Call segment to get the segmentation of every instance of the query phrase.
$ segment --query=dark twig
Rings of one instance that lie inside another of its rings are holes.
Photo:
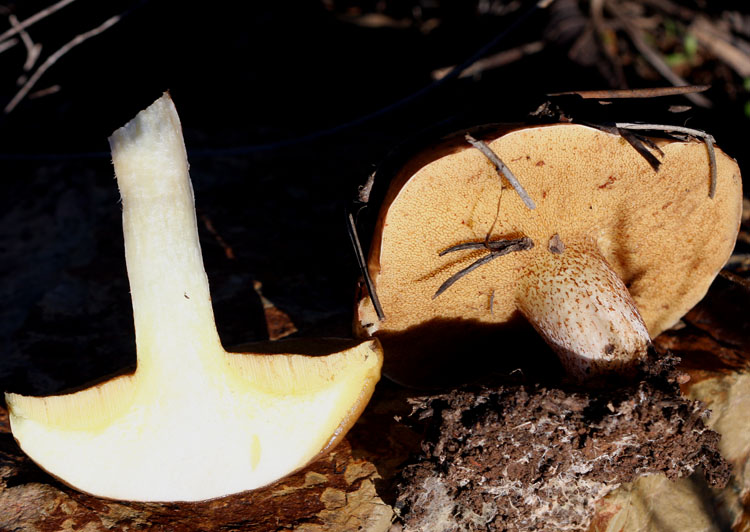
[[[661,162],[657,157],[652,154],[637,135],[626,129],[618,128],[617,130],[621,137],[625,139],[649,164],[655,172],[658,172]]]
[[[438,254],[441,257],[449,253],[457,251],[473,249],[487,249],[491,251],[501,251],[508,247],[515,245],[527,245],[531,241],[527,236],[522,238],[514,239],[506,239],[490,241],[476,242],[470,242],[456,245],[446,249]]]
[[[460,279],[481,266],[488,263],[498,257],[517,251],[522,251],[532,248],[534,245],[533,241],[527,237],[503,241],[493,241],[490,244],[496,247],[490,247],[492,250],[489,254],[477,260],[465,268],[454,274],[443,283],[432,297],[434,299],[438,297]],[[461,249],[476,249],[485,247],[485,242],[473,243],[475,247],[461,247]],[[451,251],[456,251],[458,247],[468,245],[462,244],[441,252],[441,256]]]
[[[367,290],[369,294],[379,320],[383,321],[385,317],[383,310],[371,279],[359,238],[356,226],[352,213],[350,212],[347,217],[348,224],[347,225],[348,232],[355,254],[359,268],[363,276]]]
[[[495,166],[498,173],[504,176],[517,192],[526,206],[530,209],[535,209],[535,203],[530,197],[512,172],[502,161],[489,147],[485,142],[476,139],[467,133],[465,137],[468,142],[486,156]]]
[[[709,89],[711,85],[682,85],[684,86],[634,89],[600,90],[578,91],[571,91],[546,94],[551,97],[577,95],[584,99],[619,99],[642,98],[649,98],[691,94],[705,91]]]
[[[652,124],[624,123],[617,123],[616,127],[622,130],[661,131],[671,133],[679,133],[702,139],[705,143],[708,151],[710,171],[710,177],[709,198],[714,199],[717,184],[717,165],[714,145],[715,141],[714,137],[704,131],[680,126]]]
[[[648,146],[651,150],[656,151],[662,158],[664,155],[664,153],[658,145],[648,137],[640,135],[635,136],[643,143]]]
[[[443,293],[461,278],[476,269],[500,256],[505,253],[499,252],[492,252],[479,259],[450,277],[441,285],[432,297],[433,300]]]

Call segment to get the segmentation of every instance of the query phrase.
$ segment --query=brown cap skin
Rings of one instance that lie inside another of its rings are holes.
[[[418,382],[419,364],[410,364],[405,357],[429,362],[430,353],[420,353],[420,338],[461,350],[461,324],[476,326],[500,325],[524,315],[559,354],[568,372],[578,380],[599,371],[620,370],[643,355],[652,337],[675,324],[705,293],[733,249],[740,222],[742,203],[741,176],[735,161],[717,149],[718,182],[715,198],[709,198],[709,157],[705,143],[652,139],[664,153],[658,173],[622,138],[587,126],[563,124],[523,128],[484,139],[516,176],[537,205],[531,211],[512,188],[504,188],[490,160],[467,143],[454,141],[417,156],[393,179],[382,206],[368,260],[369,269],[386,318],[379,322],[369,297],[360,298],[354,325],[359,334],[381,336],[386,352],[386,373],[403,382]],[[501,256],[469,273],[435,299],[434,294],[449,277],[489,252],[482,249],[458,251],[441,256],[437,253],[461,243],[484,241],[491,228],[490,240],[527,236],[533,240],[534,248]],[[519,356],[497,345],[493,348],[495,357]],[[410,339],[405,350],[398,339]]]

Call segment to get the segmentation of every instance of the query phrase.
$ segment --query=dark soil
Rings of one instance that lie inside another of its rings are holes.
[[[671,368],[676,359],[668,357],[644,373],[643,378],[629,387],[594,391],[579,391],[523,385],[508,385],[497,388],[463,389],[414,401],[417,416],[430,419],[420,456],[401,473],[396,506],[408,531],[494,530],[584,530],[593,515],[596,502],[623,483],[644,475],[661,473],[672,479],[686,476],[701,467],[709,485],[722,488],[730,477],[730,467],[717,450],[719,435],[703,425],[709,413],[701,403],[683,398],[676,383],[681,377]]]

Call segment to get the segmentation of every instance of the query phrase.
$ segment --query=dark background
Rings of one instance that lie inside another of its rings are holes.
[[[34,89],[59,85],[59,92],[22,102],[12,112],[0,115],[0,390],[40,394],[59,391],[135,363],[132,319],[123,251],[117,190],[106,137],[169,89],[180,113],[191,164],[204,255],[220,334],[227,347],[268,336],[255,281],[262,282],[264,295],[291,318],[302,336],[349,335],[357,270],[344,225],[344,213],[361,182],[398,146],[417,136],[473,123],[522,120],[553,92],[608,88],[616,83],[595,40],[588,44],[588,59],[570,52],[591,23],[588,2],[557,0],[550,8],[533,11],[533,2],[504,1],[310,2],[185,2],[79,0],[27,30],[43,47],[40,62],[67,41],[118,13],[125,15],[114,27],[74,48],[46,72]],[[624,104],[606,108],[618,120],[664,121],[708,130],[744,170],[748,160],[748,81],[702,47],[690,55],[685,44],[687,20],[655,8],[651,2],[633,1],[642,19],[654,21],[646,33],[650,44],[666,57],[677,58],[675,68],[691,83],[709,83],[712,107],[673,116],[663,112],[671,104],[690,104],[683,98]],[[462,63],[495,39],[491,54],[534,41],[543,42],[543,50],[477,76],[436,84],[429,74],[435,69]],[[622,65],[621,88],[668,86],[614,24],[610,44]],[[0,55],[0,105],[13,98],[26,54],[19,44]],[[718,21],[750,12],[744,3],[680,0],[673,3]],[[50,3],[23,0],[0,12],[0,31],[5,30],[8,11],[23,21]]]

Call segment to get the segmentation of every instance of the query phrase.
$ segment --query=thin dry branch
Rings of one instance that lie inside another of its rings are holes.
[[[502,51],[477,61],[469,67],[462,71],[458,78],[465,78],[474,76],[482,72],[508,65],[525,57],[542,51],[545,45],[543,41],[533,41],[511,49]],[[432,78],[436,80],[440,80],[450,73],[455,67],[455,65],[434,70],[431,74]]]
[[[385,318],[385,316],[374,286],[359,238],[356,224],[352,213],[348,213],[347,218],[347,229],[353,247],[360,271],[364,279],[365,285],[378,318],[382,322]]]
[[[439,257],[451,252],[469,249],[479,249],[486,248],[490,253],[481,258],[449,277],[438,289],[432,297],[433,300],[438,297],[454,284],[460,279],[483,265],[488,263],[498,257],[514,252],[527,250],[535,247],[533,242],[528,236],[516,239],[508,240],[501,240],[486,242],[460,244],[447,249],[439,253]]]
[[[593,90],[577,91],[571,91],[552,93],[548,93],[547,96],[552,97],[576,95],[584,99],[614,99],[647,98],[664,97],[668,96],[681,95],[706,91],[710,88],[710,85],[687,85],[685,86],[661,87],[654,88],[632,89]]]
[[[61,90],[61,86],[58,83],[47,88],[38,90],[34,92],[28,94],[27,98],[31,100],[32,99],[36,99],[44,97],[58,92]]]
[[[468,142],[488,158],[494,165],[498,173],[506,178],[516,191],[524,203],[528,208],[533,210],[536,206],[534,201],[530,197],[526,191],[512,172],[494,152],[490,148],[485,142],[476,139],[469,134],[466,134],[465,137]]]
[[[709,198],[714,199],[717,183],[717,164],[714,146],[715,140],[711,135],[703,131],[687,127],[670,125],[627,123],[617,123],[616,127],[620,129],[629,130],[652,131],[661,131],[669,133],[678,133],[702,139],[706,145],[709,157],[710,179]]]
[[[25,73],[31,70],[39,57],[42,48],[42,44],[34,43],[29,34],[24,29],[20,29],[18,33],[26,49],[27,55],[26,61],[24,62],[23,69]],[[18,27],[20,24],[16,16],[12,14],[8,16],[9,21],[13,27]]]
[[[19,40],[15,38],[13,38],[3,42],[0,42],[0,53],[4,52],[6,50],[11,48],[17,44],[18,44]]]
[[[9,103],[6,106],[4,110],[5,114],[9,113],[17,106],[46,71],[52,66],[64,55],[76,46],[93,37],[103,32],[121,20],[121,15],[115,15],[100,25],[93,29],[78,35],[47,58],[37,69]]]
[[[17,26],[15,25],[0,35],[0,43],[22,31],[37,22],[59,10],[76,0],[60,0],[60,1],[42,10],[21,22]]]
[[[661,162],[656,156],[651,153],[643,141],[643,138],[623,128],[617,128],[617,133],[629,143],[649,164],[655,172],[658,172]]]

